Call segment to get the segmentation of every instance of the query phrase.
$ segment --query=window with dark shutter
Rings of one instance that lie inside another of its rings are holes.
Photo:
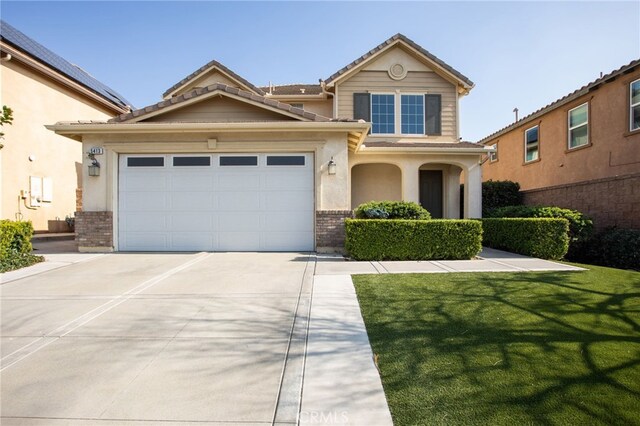
[[[353,100],[354,112],[353,118],[357,120],[362,119],[368,122],[372,121],[371,120],[370,103],[370,93],[353,93]]]
[[[437,94],[425,94],[426,115],[425,124],[426,122],[425,130],[425,134],[430,135],[441,135],[441,95]]]

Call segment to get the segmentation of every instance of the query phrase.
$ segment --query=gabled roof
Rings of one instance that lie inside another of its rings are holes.
[[[278,96],[283,95],[298,95],[300,96],[317,95],[324,93],[320,84],[288,84],[286,85],[281,85],[260,87],[263,91],[269,94]]]
[[[488,142],[543,115],[556,109],[584,95],[589,92],[598,88],[602,85],[611,82],[621,75],[632,72],[640,65],[640,59],[636,59],[625,65],[601,77],[565,96],[547,105],[509,125],[493,133],[477,142],[479,144],[483,144]]]
[[[203,88],[199,88],[187,93],[167,99],[156,104],[114,117],[108,123],[133,122],[137,122],[158,114],[158,112],[169,108],[176,109],[172,107],[188,102],[190,103],[199,98],[208,98],[216,94],[220,94],[248,103],[252,103],[255,105],[281,113],[284,115],[304,121],[310,121],[325,122],[332,121],[331,119],[299,108],[296,108],[286,103],[282,103],[272,99],[222,84],[218,83]]]
[[[193,80],[210,70],[216,68],[233,79],[238,81],[242,85],[259,95],[264,95],[265,93],[263,90],[257,87],[216,60],[212,60],[177,83],[163,93],[163,97],[167,97],[178,89],[184,86]]]
[[[0,39],[10,45],[57,72],[65,76],[97,94],[109,102],[120,108],[130,109],[131,103],[114,90],[99,81],[77,66],[70,63],[61,57],[37,42],[4,21],[0,19]]]
[[[358,67],[367,62],[391,46],[400,42],[404,43],[425,57],[431,62],[442,69],[446,73],[452,76],[460,83],[468,89],[472,88],[474,84],[471,80],[435,56],[419,45],[402,34],[398,33],[355,60],[338,71],[325,80],[325,84],[332,85],[344,75],[356,67]]]

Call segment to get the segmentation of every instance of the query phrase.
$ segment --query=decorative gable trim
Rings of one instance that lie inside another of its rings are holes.
[[[259,95],[264,96],[265,92],[261,89],[257,87],[219,62],[214,60],[213,60],[186,77],[163,93],[163,98],[167,99],[174,95],[178,91],[186,86],[186,85],[200,77],[205,75],[210,72],[215,70],[226,76],[228,78],[236,82],[239,86],[245,90]]]
[[[467,93],[474,87],[474,83],[465,76],[402,34],[398,33],[384,42],[341,69],[329,77],[325,82],[327,88],[335,86],[339,82],[361,69],[368,63],[393,47],[398,45],[402,45],[415,53],[425,62],[438,73],[447,77],[451,80],[455,81],[459,86],[461,93]]]

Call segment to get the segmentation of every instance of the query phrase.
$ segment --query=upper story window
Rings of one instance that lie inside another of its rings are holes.
[[[372,125],[371,134],[395,134],[395,96],[392,94],[371,94],[371,121]]]
[[[495,150],[496,151],[491,152],[488,154],[490,163],[491,162],[495,162],[498,161],[498,145],[497,143],[489,146]]]
[[[424,134],[424,95],[401,95],[401,130],[402,134]]]
[[[387,94],[353,93],[353,119],[362,119],[372,123],[371,134],[378,135],[441,135],[442,130],[441,109],[442,102],[440,94]]]
[[[589,141],[588,136],[588,104],[586,103],[568,111],[568,143],[569,149],[571,149],[585,145],[587,145]]]
[[[639,79],[630,83],[630,131],[632,131],[640,129],[640,79]]]
[[[539,159],[539,126],[535,126],[525,131],[525,162],[529,162],[534,161]]]

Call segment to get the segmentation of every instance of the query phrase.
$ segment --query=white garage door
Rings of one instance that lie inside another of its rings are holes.
[[[120,155],[119,196],[118,239],[119,250],[128,251],[308,251],[314,249],[314,171],[312,154],[241,154]]]

